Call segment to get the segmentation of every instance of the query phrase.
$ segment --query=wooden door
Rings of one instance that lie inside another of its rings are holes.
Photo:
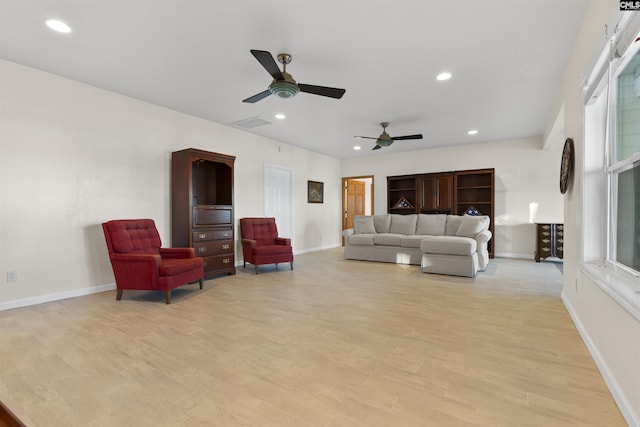
[[[361,181],[351,180],[347,180],[345,187],[345,211],[343,229],[353,228],[354,226],[353,220],[356,215],[364,215],[365,211],[365,183]]]

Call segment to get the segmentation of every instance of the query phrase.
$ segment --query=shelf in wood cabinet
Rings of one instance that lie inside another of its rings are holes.
[[[491,189],[492,187],[493,186],[480,185],[478,186],[458,186],[457,188],[458,190],[473,189]]]

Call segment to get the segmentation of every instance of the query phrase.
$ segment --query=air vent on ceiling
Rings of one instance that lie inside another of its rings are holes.
[[[237,121],[232,123],[233,126],[240,127],[247,129],[254,128],[272,123],[263,119],[258,116],[253,117]]]

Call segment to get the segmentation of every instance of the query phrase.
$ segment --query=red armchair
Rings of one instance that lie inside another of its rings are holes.
[[[277,264],[283,262],[289,262],[293,271],[293,253],[290,239],[278,237],[278,233],[275,218],[243,218],[240,220],[244,265],[245,269],[247,262],[254,264],[256,274],[258,274],[258,266],[265,264]]]
[[[117,294],[116,299],[121,300],[123,289],[164,291],[166,304],[170,304],[170,293],[172,289],[185,284],[198,282],[202,290],[204,273],[202,258],[195,257],[195,250],[191,248],[161,248],[161,239],[152,219],[132,219],[130,220],[112,220],[102,224],[108,250],[117,286]]]

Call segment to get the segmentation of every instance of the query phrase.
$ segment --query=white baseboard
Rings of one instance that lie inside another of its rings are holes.
[[[330,249],[333,248],[339,247],[342,245],[339,243],[333,243],[335,244],[326,245],[319,247],[306,249],[298,251],[294,251],[294,255],[308,253],[313,252]]]
[[[116,284],[113,283],[108,284],[68,291],[37,296],[36,297],[24,298],[0,303],[0,311],[29,306],[49,302],[70,298],[98,293],[116,289]]]
[[[561,292],[561,298],[583,341],[596,364],[623,416],[630,427],[640,427],[640,417],[635,412],[626,396],[619,385],[597,347],[590,337],[569,301],[565,296],[564,292]]]
[[[528,254],[505,253],[504,253],[495,253],[494,255],[495,257],[506,258],[524,259],[528,259],[532,260],[535,259],[534,255]]]

